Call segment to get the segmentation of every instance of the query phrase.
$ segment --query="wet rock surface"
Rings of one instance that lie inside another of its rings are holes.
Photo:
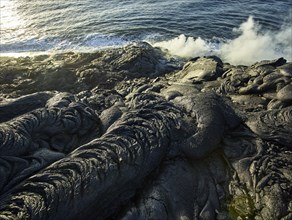
[[[0,219],[191,219],[292,219],[292,138],[292,97],[292,65],[282,58],[259,62],[251,66],[234,66],[223,62],[217,57],[203,57],[186,61],[170,58],[159,50],[145,43],[87,54],[72,53],[13,58],[0,57]]]

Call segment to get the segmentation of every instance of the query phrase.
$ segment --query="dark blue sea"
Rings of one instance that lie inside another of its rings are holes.
[[[132,42],[147,41],[153,45],[164,49],[176,56],[190,57],[214,54],[218,55],[227,61],[238,63],[249,63],[254,60],[271,59],[283,56],[288,60],[292,60],[292,0],[286,0],[162,0],[158,1],[150,0],[108,0],[104,1],[98,0],[0,0],[0,35],[0,55],[37,52],[49,53],[54,52],[77,51],[92,51],[110,47],[116,47],[123,46]]]

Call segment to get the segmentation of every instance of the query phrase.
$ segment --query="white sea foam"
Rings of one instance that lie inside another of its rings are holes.
[[[24,39],[18,42],[10,44],[5,44],[0,46],[0,56],[20,56],[32,54],[42,53],[49,52],[47,53],[76,51],[77,52],[92,52],[101,49],[111,48],[125,46],[123,45],[129,44],[129,42],[118,37],[103,35],[96,33],[92,33],[94,34],[89,34],[84,37],[72,39],[70,40],[65,38],[59,37],[48,37],[38,38]],[[19,53],[19,55],[15,54]]]
[[[168,50],[169,53],[176,56],[185,57],[192,57],[208,55],[219,55],[225,62],[229,62],[233,64],[242,64],[249,65],[257,61],[271,59],[275,59],[281,57],[283,57],[292,62],[292,26],[290,25],[283,26],[279,32],[263,31],[260,25],[256,23],[253,17],[249,17],[246,22],[242,23],[238,28],[232,30],[239,33],[239,36],[232,40],[217,42],[215,46],[211,41],[204,40],[200,38],[186,37],[185,35],[181,35],[171,40],[154,43],[153,46],[162,48]]]

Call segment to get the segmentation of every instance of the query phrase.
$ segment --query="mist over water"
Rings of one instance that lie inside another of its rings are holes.
[[[216,55],[221,57],[225,62],[229,62],[233,64],[242,64],[249,65],[257,61],[264,60],[275,59],[283,56],[290,61],[292,61],[292,26],[284,25],[278,32],[261,30],[261,26],[251,16],[237,28],[232,30],[240,35],[235,38],[223,41],[205,40],[201,38],[186,37],[185,35],[181,35],[171,40],[153,43],[153,46],[167,50],[170,54],[181,57],[194,57],[210,55]]]
[[[102,1],[98,0],[74,0],[70,1],[62,0],[0,0],[0,56],[8,53],[31,52],[39,52],[92,51],[110,47],[120,47],[132,42],[145,41],[168,50],[173,55],[184,57],[204,56],[214,54],[219,56],[228,62],[246,64],[263,59],[272,59],[283,56],[287,59],[292,60],[291,56],[292,44],[291,40],[292,4],[291,0],[268,0],[264,1],[258,0],[241,1],[217,0],[163,0],[159,1],[147,0],[129,0],[125,1],[115,0]]]
[[[291,61],[292,59],[292,26],[283,26],[278,32],[268,31],[260,32],[260,26],[256,24],[252,17],[248,17],[250,18],[235,31],[239,31],[241,34],[240,36],[222,45],[219,54],[222,58],[231,63],[238,64],[251,64],[256,61],[270,59],[275,59],[282,56]]]

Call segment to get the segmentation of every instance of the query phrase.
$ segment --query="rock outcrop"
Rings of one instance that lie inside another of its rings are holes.
[[[144,43],[88,54],[71,53],[14,58],[0,58],[0,219],[210,219],[292,219],[292,148],[292,106],[291,97],[292,73],[291,64],[282,58],[271,61],[262,61],[250,66],[234,66],[223,62],[217,57],[202,57],[186,61],[169,58],[158,49]]]

